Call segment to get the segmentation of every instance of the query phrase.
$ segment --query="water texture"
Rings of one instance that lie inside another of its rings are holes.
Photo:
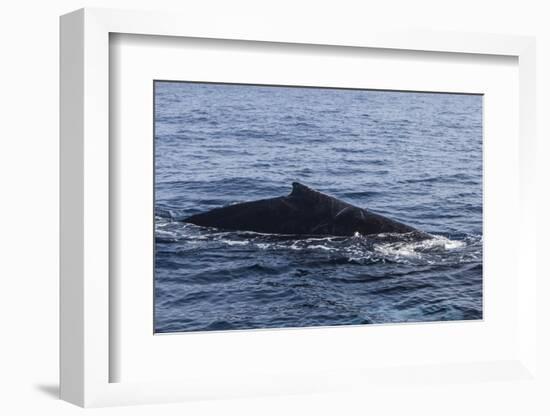
[[[213,84],[156,81],[155,86],[155,332],[171,332],[482,319],[482,95],[468,95]],[[214,230],[180,222],[187,216],[229,204],[289,194],[294,180],[330,195],[397,220],[434,235],[432,240],[419,241],[396,235],[295,238],[288,236]]]

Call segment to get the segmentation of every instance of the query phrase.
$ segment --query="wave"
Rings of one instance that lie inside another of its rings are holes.
[[[223,248],[229,250],[268,251],[272,254],[282,253],[289,254],[303,253],[308,255],[303,257],[307,263],[312,257],[315,263],[330,262],[339,262],[355,264],[392,263],[427,265],[468,263],[480,261],[482,257],[482,235],[465,235],[452,237],[441,235],[433,235],[428,239],[419,239],[415,233],[401,234],[382,234],[365,236],[358,234],[351,237],[327,236],[313,236],[305,238],[301,236],[265,234],[245,231],[224,231],[183,223],[164,217],[157,217],[156,226],[156,242],[160,244],[179,243],[178,249],[183,253],[187,250],[196,250],[201,248],[209,250]]]

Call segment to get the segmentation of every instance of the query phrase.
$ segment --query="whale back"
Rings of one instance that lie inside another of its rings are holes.
[[[358,233],[365,235],[384,233],[404,233],[416,230],[406,225],[353,205],[317,191],[297,182],[293,182],[291,193],[287,196],[265,199],[226,206],[187,218],[183,221],[197,225],[229,230],[253,231],[262,233],[300,235],[324,235],[349,236]]]

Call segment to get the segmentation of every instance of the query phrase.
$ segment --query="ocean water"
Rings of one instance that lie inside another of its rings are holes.
[[[211,84],[156,81],[155,88],[155,332],[168,332],[322,326],[482,319],[482,96],[470,95]],[[187,216],[229,204],[289,194],[294,180],[327,194],[387,216],[434,235],[433,239],[418,242],[402,236],[317,237],[298,239],[287,236],[210,229],[180,222]]]

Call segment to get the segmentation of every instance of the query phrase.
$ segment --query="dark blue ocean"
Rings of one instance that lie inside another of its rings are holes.
[[[369,324],[482,319],[482,96],[468,95],[232,85],[171,82],[155,82],[155,331],[166,332]],[[325,237],[297,239],[286,236],[224,231],[181,223],[184,217],[228,204],[289,194],[295,180],[322,192],[405,223],[435,236],[422,242],[384,236]]]

